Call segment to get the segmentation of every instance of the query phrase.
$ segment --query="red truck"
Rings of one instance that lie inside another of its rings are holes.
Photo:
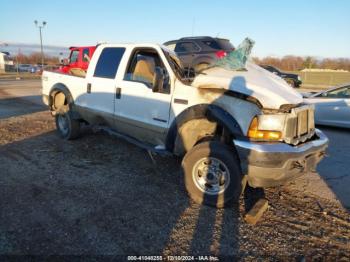
[[[82,47],[71,47],[69,48],[71,52],[70,53],[69,59],[65,59],[64,63],[63,61],[63,66],[60,67],[59,72],[67,74],[75,74],[77,71],[86,72],[91,58],[96,48],[96,46],[84,46]]]

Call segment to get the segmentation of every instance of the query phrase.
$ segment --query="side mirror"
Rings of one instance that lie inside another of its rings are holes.
[[[64,66],[68,66],[69,64],[69,60],[70,59],[66,58],[61,60],[61,64]]]
[[[155,67],[154,78],[153,76],[152,91],[154,92],[158,92],[162,91],[164,83],[164,72],[162,68],[160,67]]]

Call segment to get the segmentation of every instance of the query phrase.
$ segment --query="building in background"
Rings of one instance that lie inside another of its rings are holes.
[[[10,56],[11,55],[7,52],[0,52],[0,73],[2,73],[12,71],[14,70],[14,63]]]

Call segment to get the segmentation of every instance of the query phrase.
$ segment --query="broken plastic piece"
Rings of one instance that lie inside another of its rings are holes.
[[[247,61],[253,47],[255,43],[254,41],[248,38],[245,38],[241,44],[233,51],[223,58],[217,61],[212,67],[219,67],[224,68],[228,70],[243,70],[245,69],[245,65]]]

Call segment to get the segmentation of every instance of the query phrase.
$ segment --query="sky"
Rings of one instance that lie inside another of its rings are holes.
[[[217,36],[230,39],[236,47],[245,37],[249,37],[255,41],[253,56],[278,56],[291,55],[325,57],[350,57],[350,0],[295,0],[291,1],[283,0],[219,0],[171,0],[138,0],[111,1],[105,0],[94,1],[84,0],[65,1],[19,0],[1,0],[0,31],[0,43],[16,43],[39,44],[39,31],[34,24],[35,20],[48,22],[43,31],[43,39],[44,45],[68,46],[79,45],[93,45],[99,42],[121,43],[130,42],[153,42],[160,43],[186,36],[201,35]]]

